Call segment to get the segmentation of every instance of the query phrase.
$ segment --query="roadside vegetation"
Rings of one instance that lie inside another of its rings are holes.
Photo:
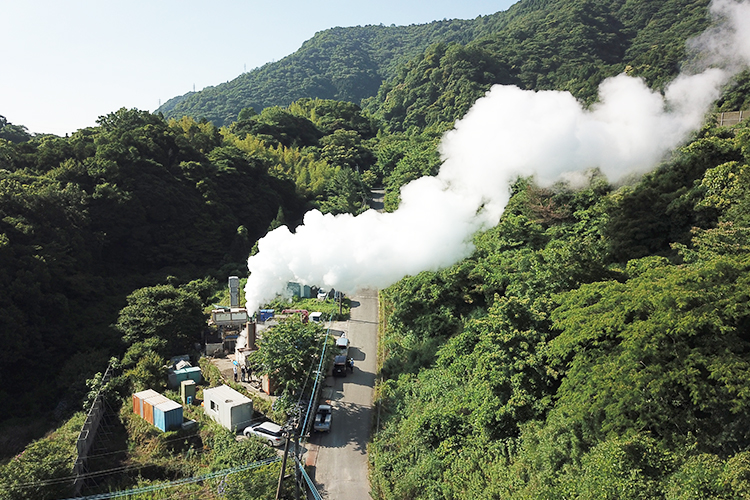
[[[101,453],[100,491],[146,486],[213,473],[268,458],[272,451],[207,421],[198,406],[185,411],[200,424],[197,431],[160,432],[134,417],[128,407],[133,390],[166,390],[166,360],[185,353],[202,366],[206,387],[221,384],[220,373],[197,353],[213,305],[228,305],[227,276],[247,276],[247,259],[262,236],[283,224],[294,230],[307,210],[355,214],[367,210],[370,189],[384,187],[386,211],[398,208],[401,187],[415,178],[438,173],[440,138],[493,83],[511,83],[527,89],[564,89],[590,105],[603,78],[626,71],[658,90],[677,73],[686,56],[685,41],[706,28],[708,0],[522,0],[506,12],[467,21],[445,21],[419,27],[338,28],[317,34],[298,54],[208,92],[173,101],[163,115],[125,108],[100,117],[98,124],[63,137],[33,134],[0,116],[0,400],[0,499],[69,497],[76,436],[98,390],[109,394],[111,441]],[[380,499],[425,498],[744,498],[750,495],[750,355],[748,282],[750,258],[750,130],[746,124],[722,129],[709,122],[655,171],[625,185],[612,186],[594,169],[582,190],[562,184],[540,189],[531,178],[518,178],[499,225],[474,236],[475,254],[449,268],[406,277],[381,293],[377,419],[369,452],[373,496]],[[282,368],[286,395],[298,396],[322,346],[324,329],[292,320],[265,341],[272,356],[258,355],[257,368],[269,374]],[[281,465],[276,463],[133,498],[269,498]],[[345,319],[351,304],[297,298],[266,305],[270,308],[321,311],[327,319]],[[746,109],[750,103],[750,73],[744,72],[724,91],[716,110]],[[287,420],[287,406],[257,400],[254,409],[280,424]],[[259,94],[248,97],[243,84],[260,80]],[[109,365],[118,375],[102,387],[102,374]],[[388,52],[393,39],[403,41],[403,52]],[[325,94],[327,78],[340,86]]]

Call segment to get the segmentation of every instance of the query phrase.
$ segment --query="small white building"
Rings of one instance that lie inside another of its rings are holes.
[[[226,385],[222,385],[214,388],[204,389],[203,394],[204,404],[204,412],[210,417],[221,425],[234,432],[239,431],[250,425],[253,413],[253,401],[237,391]]]

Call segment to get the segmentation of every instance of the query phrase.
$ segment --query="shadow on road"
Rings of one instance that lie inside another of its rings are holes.
[[[311,442],[327,448],[341,448],[353,445],[354,450],[362,454],[367,454],[368,433],[360,431],[363,429],[369,429],[371,410],[369,406],[360,405],[352,403],[341,402],[336,404],[332,420],[332,431],[326,434],[318,433],[312,434],[310,440]],[[338,425],[335,433],[333,427]]]
[[[364,361],[366,358],[366,354],[358,348],[356,347],[350,347],[348,353],[349,357],[353,359],[356,362],[360,361]]]

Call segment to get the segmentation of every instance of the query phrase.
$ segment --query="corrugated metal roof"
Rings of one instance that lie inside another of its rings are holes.
[[[154,405],[156,407],[165,412],[167,412],[178,408],[182,408],[181,404],[167,398],[167,401],[162,401]]]
[[[156,395],[160,395],[158,392],[152,389],[149,389],[135,393],[134,394],[135,397],[142,400],[147,399]]]

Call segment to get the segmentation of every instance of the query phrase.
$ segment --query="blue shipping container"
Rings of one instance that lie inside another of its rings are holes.
[[[154,413],[154,425],[161,430],[166,432],[167,431],[180,428],[183,421],[183,409],[181,404],[170,400],[159,403],[154,406],[153,415]]]

